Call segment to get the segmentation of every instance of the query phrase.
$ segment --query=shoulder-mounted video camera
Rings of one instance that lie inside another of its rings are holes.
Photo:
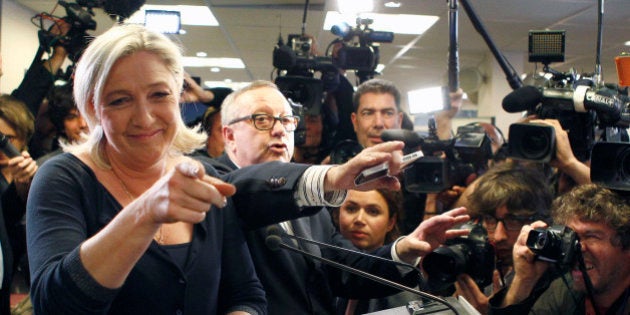
[[[472,277],[475,282],[482,289],[486,286],[492,283],[492,278],[495,267],[495,254],[494,247],[489,243],[487,232],[481,224],[467,223],[460,228],[465,229],[469,229],[470,233],[466,236],[451,239],[446,241],[444,246],[439,247],[424,257],[422,261],[423,268],[426,272],[428,276],[428,286],[435,290],[443,290],[455,282],[458,275],[464,273]]]
[[[44,51],[49,51],[54,45],[61,44],[68,51],[69,57],[73,62],[76,62],[87,45],[89,36],[86,31],[96,29],[97,24],[93,17],[95,16],[93,8],[103,8],[105,12],[113,18],[127,18],[136,11],[144,4],[145,0],[122,1],[120,0],[76,0],[76,2],[70,2],[59,0],[57,4],[65,9],[66,16],[59,19],[69,24],[71,28],[64,36],[59,36],[51,33],[50,28],[46,29],[43,22],[43,17],[52,15],[44,12],[37,15],[32,19],[40,18],[38,35],[40,44]]]
[[[526,111],[531,114],[535,114],[542,119],[557,119],[568,134],[572,150],[578,159],[582,161],[588,160],[595,141],[595,128],[628,128],[630,124],[630,100],[625,89],[619,89],[617,85],[602,84],[596,74],[579,74],[573,69],[565,73],[557,71],[549,67],[550,62],[564,61],[564,31],[530,31],[529,50],[529,62],[540,62],[544,64],[544,83],[533,86],[523,86],[508,94],[502,101],[503,109],[512,113]],[[513,129],[511,125],[509,136],[510,158],[547,162],[555,150],[555,142],[547,136],[549,132],[544,130],[543,126],[524,127],[519,125]],[[536,141],[529,141],[530,133],[538,134]],[[525,148],[528,143],[536,144],[540,147]]]
[[[357,27],[351,27],[346,24],[332,27],[331,32],[339,37],[328,45],[325,56],[314,56],[312,49],[313,44],[312,38],[302,34],[292,34],[288,35],[286,44],[281,36],[273,51],[273,66],[279,71],[275,81],[282,93],[305,107],[305,112],[314,115],[319,115],[324,91],[331,91],[336,89],[340,82],[339,69],[358,71],[359,77],[371,78],[378,63],[378,43],[393,41],[393,32],[374,31],[368,27],[373,21],[369,19],[357,19]],[[338,44],[342,46],[334,52],[329,51],[331,47]],[[316,77],[316,73],[321,74]]]

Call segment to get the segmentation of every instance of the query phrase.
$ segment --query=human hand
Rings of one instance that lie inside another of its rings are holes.
[[[454,295],[463,297],[467,301],[477,310],[482,314],[488,314],[489,310],[489,299],[470,276],[466,274],[461,274],[457,276],[455,284],[456,291]],[[493,280],[493,292],[499,291],[500,287],[498,281],[498,271],[494,269]]]
[[[466,207],[460,207],[432,217],[424,221],[410,234],[401,239],[397,244],[396,251],[401,260],[408,262],[412,262],[418,257],[422,257],[429,253],[449,239],[461,236],[466,235],[470,232],[465,229],[451,229],[454,227],[470,220]]]
[[[328,191],[353,189],[365,191],[382,188],[382,189],[397,190],[401,189],[400,183],[396,177],[401,172],[402,152],[405,143],[398,141],[388,141],[365,149],[344,164],[334,166],[327,171],[325,181],[325,189]],[[379,165],[388,162],[388,175],[366,183],[359,186],[355,186],[355,178],[363,171],[371,167]]]
[[[539,228],[546,228],[547,224],[542,221],[537,221],[529,225],[524,225],[513,248],[513,264],[515,273],[514,278],[506,295],[502,304],[504,306],[518,303],[526,299],[531,293],[536,283],[548,268],[548,263],[543,261],[537,260],[535,254],[527,247],[526,242],[530,231]]]
[[[233,195],[236,189],[233,185],[226,183],[219,179],[206,175],[203,166],[198,161],[188,161],[179,164],[159,180],[136,200],[141,205],[141,209],[148,212],[156,224],[179,222],[197,223],[203,221],[206,214],[212,206],[223,207],[228,203],[226,198]]]
[[[199,102],[208,103],[214,99],[214,93],[210,91],[204,89],[186,72],[184,72],[184,89],[182,95],[182,102]]]
[[[8,160],[8,169],[14,180],[16,184],[22,184],[29,183],[35,174],[38,168],[36,163],[27,151],[23,151],[21,154],[12,158]]]

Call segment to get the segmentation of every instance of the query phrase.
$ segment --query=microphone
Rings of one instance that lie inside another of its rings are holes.
[[[281,249],[285,249],[300,254],[328,265],[356,275],[361,276],[381,284],[389,286],[402,291],[406,291],[430,300],[438,302],[444,305],[454,312],[454,314],[458,315],[460,314],[456,308],[444,299],[406,286],[390,280],[377,276],[371,274],[362,270],[357,269],[326,258],[318,256],[298,248],[289,245],[283,242],[281,235],[283,232],[276,226],[271,226],[266,229],[267,235],[265,242],[268,248],[274,251]],[[284,235],[288,235],[285,232]]]
[[[273,225],[268,227],[266,231],[268,235],[276,235],[281,237],[279,238],[285,237],[293,239],[299,241],[317,245],[318,246],[361,256],[368,257],[374,259],[396,264],[397,265],[415,270],[421,273],[421,271],[419,268],[407,263],[395,261],[378,256],[345,248],[321,242],[297,236],[288,234],[281,228],[276,225]],[[274,239],[270,242],[276,242]]]
[[[9,158],[13,158],[13,157],[21,155],[21,154],[17,148],[11,144],[8,137],[4,134],[0,132],[0,150]]]
[[[606,124],[615,124],[621,119],[623,106],[626,101],[612,89],[604,88],[593,91],[589,86],[581,85],[572,90],[568,89],[540,88],[532,86],[525,86],[517,89],[507,95],[502,102],[502,106],[504,110],[511,113],[525,111],[525,110],[532,111],[540,102],[545,106],[550,106],[563,110],[579,112],[586,112],[589,110],[593,110],[597,112],[598,118]]]

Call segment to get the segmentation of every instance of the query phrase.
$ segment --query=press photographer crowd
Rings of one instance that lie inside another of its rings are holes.
[[[18,89],[0,96],[0,285],[0,314],[598,314],[630,314],[630,111],[628,54],[618,56],[619,84],[603,83],[598,74],[562,73],[549,67],[559,56],[530,56],[530,62],[542,62],[548,79],[538,85],[520,85],[502,99],[504,111],[524,114],[505,134],[493,124],[479,121],[454,128],[465,94],[459,87],[446,92],[448,106],[433,113],[422,133],[402,107],[402,95],[394,82],[378,78],[379,45],[391,43],[395,34],[371,29],[372,20],[358,18],[354,26],[333,27],[335,38],[322,53],[313,38],[304,32],[280,38],[273,52],[274,81],[256,80],[239,89],[208,86],[184,71],[181,46],[164,35],[143,26],[120,23],[88,41],[86,31],[97,28],[92,9],[101,8],[121,22],[141,7],[144,1],[58,1],[67,14],[61,18],[45,13],[35,15],[40,46]],[[354,71],[359,81],[352,83],[345,73]]]

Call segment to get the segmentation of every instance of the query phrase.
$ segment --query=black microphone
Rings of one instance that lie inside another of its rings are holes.
[[[8,137],[4,134],[0,132],[0,150],[9,158],[13,158],[13,157],[21,155],[21,154],[17,148],[11,144]]]
[[[596,111],[600,120],[604,119],[603,123],[608,124],[616,124],[621,118],[621,114],[624,101],[613,90],[606,88],[596,90],[592,90],[589,86],[583,85],[579,85],[574,90],[568,89],[540,88],[532,86],[525,86],[517,89],[510,93],[503,99],[502,104],[503,109],[510,113],[525,111],[525,110],[532,111],[540,102],[545,106],[551,106],[558,109],[579,112],[586,112],[590,110]]]
[[[381,134],[381,139],[384,141],[402,141],[405,143],[405,147],[417,147],[422,145],[425,141],[425,137],[416,132],[404,129],[390,129],[384,130]]]
[[[104,2],[104,6],[103,8],[105,12],[111,15],[115,15],[119,16],[124,19],[127,19],[143,6],[146,0],[131,0],[133,1],[126,0],[120,1],[122,0],[108,0]]]
[[[267,235],[276,235],[282,238],[284,237],[293,239],[299,241],[317,245],[318,246],[327,248],[348,253],[366,257],[391,263],[418,271],[420,273],[422,272],[419,268],[407,263],[392,260],[382,257],[362,252],[333,245],[309,239],[298,236],[287,234],[283,229],[276,225],[271,225],[266,229]]]
[[[278,234],[282,233],[277,226],[271,226],[266,229],[267,235],[265,242],[268,248],[275,251],[281,249],[285,249],[312,258],[325,264],[342,270],[357,275],[364,277],[381,284],[389,286],[402,291],[406,291],[430,300],[438,302],[444,305],[454,312],[454,314],[458,315],[460,314],[454,306],[444,299],[406,286],[398,283],[369,273],[340,263],[323,257],[318,256],[298,248],[289,245],[283,242],[282,237]]]

